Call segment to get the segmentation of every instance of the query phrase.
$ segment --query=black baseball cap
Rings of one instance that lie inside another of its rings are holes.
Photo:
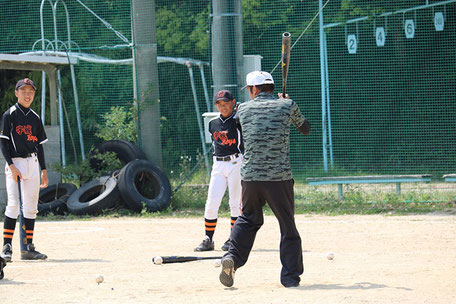
[[[36,86],[34,82],[30,79],[29,78],[25,78],[18,81],[15,87],[15,90],[18,90],[24,86],[29,85],[33,87],[36,92]]]
[[[216,103],[221,100],[224,101],[230,101],[234,99],[231,92],[227,90],[221,90],[215,94],[214,99],[214,103]]]

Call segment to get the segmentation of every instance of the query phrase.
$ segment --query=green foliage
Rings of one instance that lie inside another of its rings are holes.
[[[62,175],[62,181],[68,183],[72,183],[78,186],[80,186],[85,183],[97,177],[97,173],[90,167],[89,159],[87,159],[78,164],[69,164],[64,166],[60,163],[51,164],[51,168]]]
[[[318,18],[293,49],[288,91],[312,124],[312,133],[304,138],[292,129],[290,153],[295,176],[353,175],[361,172],[384,173],[448,173],[456,169],[455,142],[450,139],[454,136],[454,119],[456,107],[452,93],[456,84],[454,56],[455,5],[447,4],[446,9],[445,31],[435,32],[431,13],[439,7],[419,10],[417,14],[417,36],[413,39],[404,39],[403,18],[415,18],[412,12],[355,23],[326,30],[327,36],[334,157],[337,170],[322,172],[321,101]],[[197,118],[195,114],[187,68],[180,65],[167,63],[159,65],[161,132],[164,170],[178,176],[182,154],[191,157],[192,166],[201,150]],[[244,54],[257,54],[262,56],[262,68],[270,72],[280,59],[280,36],[285,31],[290,31],[294,42],[318,11],[318,1],[274,0],[242,0]],[[211,2],[204,0],[156,0],[157,46],[159,56],[189,57],[211,62],[210,40]],[[133,67],[125,65],[94,64],[81,61],[75,67],[85,147],[89,147],[101,141],[95,135],[99,123],[112,106],[128,107],[133,97],[132,81]],[[109,28],[75,1],[66,1],[71,18],[71,37],[80,47],[83,52],[115,59],[131,58],[132,50]],[[11,1],[3,0],[0,12],[0,26],[3,30],[0,40],[0,53],[12,53],[29,51],[40,36],[39,0]],[[324,11],[325,24],[402,9],[424,4],[424,0],[390,1],[341,0],[329,2]],[[84,4],[132,41],[130,0],[85,0]],[[0,70],[0,108],[2,112],[15,103],[14,85],[18,78],[29,76],[41,87],[41,72]],[[77,146],[75,107],[69,67],[61,67],[63,101],[68,112],[64,114],[71,126],[69,131],[65,122],[65,140],[71,131]],[[346,55],[346,33],[356,31],[359,36],[359,52],[353,56]],[[373,32],[373,21],[379,26],[386,24],[388,36],[384,48],[376,47]],[[44,8],[46,39],[54,39],[52,18],[47,1]],[[197,93],[202,113],[205,109],[201,80],[194,68]],[[59,8],[57,22],[60,39],[65,40],[64,11]],[[41,97],[39,93],[31,107],[39,114]],[[278,84],[281,80],[280,67],[272,74]],[[210,67],[205,66],[205,74],[210,88]],[[72,151],[71,141],[66,139],[66,151]],[[47,107],[46,124],[50,123],[49,102]],[[121,131],[130,130],[126,118]],[[113,126],[109,131],[114,133],[120,130]],[[114,138],[117,134],[110,134],[105,138]]]
[[[194,11],[182,9],[182,3],[178,4],[166,5],[157,9],[156,17],[157,37],[157,41],[160,49],[166,54],[182,56],[188,57],[188,53],[196,50],[201,55],[206,54],[208,46],[209,14],[209,6],[206,6],[202,11],[194,13]]]
[[[96,178],[114,171],[122,169],[122,163],[117,157],[115,153],[111,152],[102,153],[93,153],[92,157],[98,164],[98,169],[96,170],[91,167],[89,157],[77,164],[70,164],[66,166],[62,166],[59,162],[50,166],[52,169],[60,173],[64,182],[72,183],[79,186],[92,180]]]
[[[179,189],[180,190],[173,194],[171,205],[172,210],[176,211],[181,210],[192,210],[196,211],[201,214],[201,210],[204,210],[207,194],[207,185],[203,184],[198,185],[187,185]]]
[[[266,1],[262,0],[243,0],[242,3],[242,7],[243,21],[249,26],[253,25],[262,31],[267,31],[271,27],[278,25],[282,25],[287,23],[290,15],[293,11],[295,7],[292,2],[296,2],[297,1],[281,0],[277,0],[273,2],[266,4]],[[279,8],[283,8],[279,10],[273,8]]]
[[[132,142],[137,142],[137,127],[136,112],[134,107],[130,107],[130,109],[126,109],[125,107],[115,106],[111,107],[111,111],[103,115],[103,125],[98,127],[99,131],[95,135],[106,141],[115,139],[119,140],[120,139]]]
[[[92,147],[89,157],[79,163],[75,162],[64,167],[60,163],[54,164],[53,169],[62,174],[62,177],[65,182],[69,182],[80,185],[92,180],[97,177],[119,170],[123,167],[122,162],[118,159],[116,154],[112,152],[99,153]],[[131,106],[129,110],[124,107],[115,106],[111,108],[111,111],[103,115],[103,124],[98,127],[99,131],[96,135],[106,141],[120,139],[134,142],[137,138],[135,108]],[[91,163],[96,165],[96,169],[92,168]]]
[[[111,172],[122,169],[124,165],[118,158],[116,154],[113,152],[108,152],[110,151],[103,153],[94,153],[93,158],[97,163],[98,161],[98,168],[97,172],[104,174],[110,172]]]

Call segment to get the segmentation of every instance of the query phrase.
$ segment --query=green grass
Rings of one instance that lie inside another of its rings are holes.
[[[303,183],[295,183],[295,214],[346,215],[350,214],[368,215],[366,214],[400,215],[423,214],[431,213],[456,214],[456,189],[439,190],[435,184],[421,184],[411,189],[403,189],[400,196],[396,195],[393,184],[390,189],[377,189],[375,185],[359,187],[355,186],[344,186],[344,200],[338,199],[337,186],[309,186]],[[179,189],[173,196],[170,207],[164,211],[152,213],[144,210],[140,213],[136,213],[121,207],[106,211],[97,216],[79,216],[68,214],[63,216],[51,215],[44,217],[39,216],[39,220],[89,220],[95,218],[110,218],[133,217],[149,218],[164,217],[203,217],[207,192],[207,184],[187,184]],[[227,193],[222,202],[219,212],[219,217],[230,217]],[[265,214],[272,215],[271,211],[267,205],[264,209]]]
[[[456,204],[454,199],[456,196],[456,190],[448,191],[433,191],[427,183],[426,186],[416,188],[410,191],[402,191],[402,195],[397,195],[394,191],[384,190],[376,190],[375,186],[370,187],[366,190],[367,187],[344,186],[344,197],[341,201],[338,197],[337,186],[326,188],[325,192],[316,186],[300,186],[306,190],[300,190],[298,185],[298,190],[295,194],[296,210],[296,214],[305,213],[325,214],[332,215],[355,214],[386,214],[390,215],[421,214],[436,212],[447,212],[451,213],[456,212]]]

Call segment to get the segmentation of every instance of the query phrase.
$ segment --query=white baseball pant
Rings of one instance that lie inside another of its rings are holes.
[[[21,183],[21,189],[23,208],[23,213],[25,218],[32,219],[36,218],[40,187],[40,169],[36,153],[27,158],[12,158],[13,163],[20,172],[22,176]],[[4,214],[10,218],[16,219],[19,214],[19,197],[17,181],[12,177],[12,173],[7,163],[5,167],[7,198],[7,206]]]
[[[214,158],[209,187],[208,191],[208,195],[205,207],[205,219],[218,219],[218,211],[222,200],[228,185],[229,202],[231,217],[238,217],[241,213],[241,181],[240,170],[242,162],[242,156],[235,158],[233,158],[229,161],[218,161]]]

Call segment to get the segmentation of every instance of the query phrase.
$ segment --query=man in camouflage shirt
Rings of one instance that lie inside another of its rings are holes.
[[[282,265],[281,276],[281,283],[286,287],[294,287],[299,286],[300,276],[303,272],[303,267],[301,241],[294,219],[294,200],[293,181],[289,157],[289,145],[290,123],[294,125],[300,133],[307,135],[310,130],[309,122],[304,118],[295,102],[279,93],[279,99],[273,95],[274,83],[272,76],[268,72],[257,71],[247,74],[247,87],[251,100],[238,106],[238,119],[242,129],[244,145],[244,162],[241,169],[242,201],[242,214],[235,223],[230,237],[231,245],[228,251],[222,258],[222,270],[219,278],[222,284],[229,287],[233,285],[235,270],[246,263],[257,232],[263,223],[263,206],[268,203],[279,222],[281,234],[280,251],[280,257]]]

